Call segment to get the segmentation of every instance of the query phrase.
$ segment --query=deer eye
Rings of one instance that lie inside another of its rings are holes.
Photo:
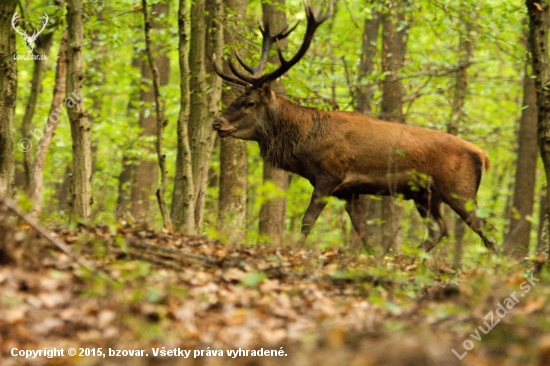
[[[256,103],[251,101],[248,101],[246,107],[249,108],[254,107]]]

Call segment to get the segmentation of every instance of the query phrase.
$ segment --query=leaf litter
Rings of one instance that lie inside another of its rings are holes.
[[[159,232],[143,224],[122,224],[116,228],[103,225],[53,228],[55,237],[67,244],[76,255],[91,266],[91,270],[80,265],[26,225],[15,220],[4,210],[0,212],[0,360],[2,365],[36,364],[75,365],[148,364],[240,365],[548,365],[550,358],[548,288],[543,282],[549,277],[543,269],[540,283],[480,342],[470,337],[497,303],[518,289],[526,269],[487,261],[482,265],[457,270],[440,258],[422,259],[420,255],[389,254],[382,258],[331,248],[321,252],[297,247],[250,246],[229,244],[199,236]],[[73,357],[24,359],[11,356],[10,350],[54,348],[144,349],[149,356],[123,358]],[[151,348],[193,350],[284,349],[285,357],[200,357],[187,359],[153,356]],[[468,339],[474,341],[474,347],[461,362],[450,349],[463,350],[463,342]]]

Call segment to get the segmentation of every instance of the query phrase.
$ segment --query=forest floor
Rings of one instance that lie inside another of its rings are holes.
[[[69,245],[72,254],[68,255],[4,208],[0,210],[0,365],[180,365],[473,365],[550,365],[550,308],[546,305],[550,296],[549,276],[546,269],[532,274],[532,264],[510,265],[509,260],[495,256],[481,255],[479,261],[455,270],[440,257],[416,251],[382,258],[335,249],[320,251],[302,249],[298,247],[240,246],[197,237],[155,231],[144,225],[122,224],[118,227],[78,225],[72,228],[50,228],[53,235]],[[30,351],[50,351],[55,348],[64,352],[51,359]]]

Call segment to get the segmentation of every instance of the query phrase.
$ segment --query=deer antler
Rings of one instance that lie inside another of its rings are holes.
[[[47,14],[44,14],[42,28],[38,31],[34,31],[32,36],[30,37],[33,42],[37,40],[38,35],[42,33],[48,23],[49,19],[49,18]]]
[[[27,31],[23,32],[18,29],[19,27],[16,25],[19,19],[18,14],[17,10],[12,17],[12,21],[11,23],[13,28],[16,32],[24,37],[28,37],[26,33],[26,32]]]
[[[237,52],[234,53],[239,63],[251,76],[246,75],[239,71],[233,63],[229,60],[229,67],[236,78],[229,75],[223,74],[214,61],[214,67],[217,74],[225,80],[246,86],[250,85],[258,88],[267,82],[275,80],[281,76],[299,61],[306,53],[311,43],[316,29],[327,19],[332,15],[333,0],[330,0],[328,8],[326,12],[318,18],[314,14],[309,2],[304,2],[307,19],[307,27],[302,44],[298,52],[291,59],[287,61],[282,54],[281,48],[278,46],[278,54],[280,62],[279,68],[267,74],[261,75],[264,70],[267,63],[268,53],[273,44],[287,37],[296,28],[297,24],[290,29],[286,28],[277,34],[272,36],[269,31],[269,24],[265,23],[265,28],[259,27],[263,37],[262,50],[258,66],[252,67],[243,62]]]

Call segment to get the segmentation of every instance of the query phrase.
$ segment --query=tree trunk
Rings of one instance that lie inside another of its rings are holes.
[[[371,104],[374,91],[372,82],[369,82],[369,78],[372,74],[374,70],[374,57],[377,53],[377,48],[379,36],[380,24],[381,20],[375,4],[371,4],[371,18],[364,21],[364,30],[362,42],[362,49],[361,60],[359,65],[358,84],[356,91],[356,97],[355,110],[360,113],[367,115],[372,115],[372,108]]]
[[[83,25],[83,5],[81,0],[67,0],[67,22],[68,26],[67,73],[66,95],[74,101],[67,105],[71,129],[73,148],[73,158],[72,169],[73,177],[72,202],[73,216],[82,219],[88,219],[91,213],[92,191],[91,125],[84,109],[82,90],[83,75],[82,71],[84,30]]]
[[[245,241],[246,226],[248,175],[247,149],[245,141],[229,138],[225,138],[220,141],[220,175],[218,208],[217,229],[229,242],[237,243]],[[235,16],[231,18],[231,27],[226,23],[224,31],[224,42],[231,50],[238,49],[238,42],[233,35],[243,32],[238,26],[240,21],[245,18],[247,5],[247,0],[224,0],[224,7],[231,10]],[[225,89],[222,94],[222,104],[227,107],[237,95],[233,89],[229,90]],[[230,73],[229,67],[224,64],[224,72]]]
[[[15,110],[17,87],[17,64],[14,59],[16,43],[15,33],[11,25],[11,20],[16,8],[18,1],[14,0],[3,0],[0,4],[0,109],[0,197],[10,197],[12,193],[14,174],[13,131],[13,122]]]
[[[548,34],[549,6],[546,0],[526,0],[527,11],[529,18],[529,39],[532,55],[534,75],[536,76],[535,82],[536,94],[536,102],[538,110],[537,123],[537,138],[546,176],[546,186],[550,188],[550,90],[549,86],[550,82],[550,64],[548,52]],[[546,194],[546,211],[543,221],[543,233],[547,233],[541,236],[542,246],[546,251],[547,256],[550,249],[549,222],[549,213],[550,205],[548,202],[550,195]]]
[[[266,238],[271,242],[279,245],[282,244],[284,237],[286,214],[286,198],[282,197],[263,203],[260,209],[259,228],[260,238]],[[284,13],[285,0],[275,0],[270,2],[262,2],[263,20],[264,24],[269,22],[273,34],[277,33],[287,26],[286,14]],[[280,189],[287,192],[289,184],[289,174],[285,171],[276,168],[264,161],[263,182],[271,181]],[[285,88],[283,84],[277,81],[271,85],[273,89],[276,93],[285,93]],[[283,49],[286,45],[286,39],[279,44]],[[272,56],[268,61],[273,62],[278,59]]]
[[[397,78],[397,74],[403,65],[406,48],[408,32],[409,27],[403,24],[406,20],[406,13],[410,3],[406,0],[400,0],[398,1],[392,1],[388,10],[382,14],[382,68],[385,75],[382,87],[382,97],[380,118],[384,120],[399,123],[403,123],[403,90],[401,81]],[[382,202],[382,245],[386,250],[393,246],[397,250],[401,242],[401,227],[402,207],[397,203],[393,197],[383,197]],[[394,154],[400,154],[397,150]],[[389,159],[393,159],[390,155]]]
[[[155,217],[151,212],[155,204],[155,192],[158,182],[158,163],[146,156],[152,152],[153,147],[150,143],[144,143],[145,157],[136,161],[134,167],[134,179],[131,191],[131,214],[136,221],[144,221]],[[155,102],[155,96],[153,82],[153,77],[150,66],[145,62],[141,62],[142,85],[140,99],[142,103],[139,120],[139,124],[143,130],[142,134],[149,137],[156,136],[158,129],[153,107]],[[154,58],[154,64],[158,67],[160,82],[161,86],[167,85],[169,77],[169,59],[167,55],[168,51],[167,47],[155,47],[153,51],[155,55]],[[159,2],[151,6],[151,18],[150,25],[151,29],[162,29],[164,26],[161,22],[153,20],[164,19],[168,14],[169,8],[167,3]]]
[[[550,250],[548,246],[548,233],[545,228],[543,224],[545,220],[545,216],[547,211],[547,205],[546,190],[544,187],[542,190],[543,192],[540,197],[539,210],[539,224],[537,232],[537,245],[536,254],[544,256],[548,259],[548,254]]]
[[[538,155],[537,145],[533,144],[537,137],[537,114],[535,81],[529,71],[532,68],[527,66],[532,62],[529,56],[530,52],[528,47],[527,54],[527,62],[525,70],[524,83],[523,107],[520,122],[520,126],[518,136],[518,145],[516,165],[515,182],[509,229],[504,244],[504,251],[517,259],[521,259],[528,255],[531,230],[531,222],[526,218],[533,213],[534,198],[536,181],[536,167]]]
[[[359,65],[358,84],[356,91],[355,111],[368,115],[372,115],[372,107],[371,105],[374,89],[369,79],[374,70],[374,56],[376,55],[381,21],[380,16],[376,8],[376,4],[371,3],[371,18],[364,21],[364,31],[363,35],[361,60]],[[377,199],[372,199],[367,195],[359,195],[360,204],[364,206],[367,214],[362,220],[366,221],[375,219],[381,211],[381,201]],[[374,225],[368,225],[369,241],[371,243],[381,241],[380,226],[376,224]],[[362,245],[360,236],[352,226],[352,248],[357,251]]]
[[[121,166],[121,170],[118,181],[118,188],[117,203],[115,207],[115,218],[118,220],[125,219],[131,216],[131,197],[132,183],[134,180],[134,175],[135,159],[129,156],[127,152],[123,151]],[[132,89],[127,107],[127,116],[131,119],[135,112],[136,108],[134,105],[134,101],[139,100],[141,81],[132,82]],[[133,55],[131,64],[133,73],[137,70],[141,70],[142,60],[142,55],[137,52]]]
[[[176,230],[192,234],[196,234],[195,215],[194,182],[192,172],[192,165],[190,148],[189,143],[189,132],[188,128],[189,120],[189,107],[190,103],[188,45],[189,29],[187,15],[187,0],[180,0],[178,14],[179,38],[180,93],[180,110],[177,125],[177,136],[178,142],[177,149],[176,168],[172,200],[171,215]]]
[[[23,138],[30,141],[32,138],[31,134],[32,122],[38,98],[42,90],[42,80],[44,67],[46,61],[40,57],[33,61],[33,73],[31,81],[31,88],[21,126],[21,133]],[[23,149],[24,188],[26,190],[28,190],[33,178],[31,177],[33,166],[32,149]],[[54,33],[52,30],[51,32],[43,35],[37,38],[35,48],[33,52],[34,55],[49,55]]]
[[[165,200],[165,195],[167,184],[167,177],[165,157],[162,146],[164,126],[167,122],[164,116],[164,104],[160,92],[160,77],[158,68],[155,62],[150,34],[151,23],[149,19],[149,14],[146,0],[142,0],[142,10],[144,18],[144,26],[146,49],[148,63],[151,70],[152,75],[156,120],[156,134],[155,147],[157,155],[157,161],[159,166],[160,180],[160,185],[156,193],[157,198],[164,226],[168,231],[172,231],[172,224]]]
[[[471,23],[467,22],[463,24],[464,29],[464,33],[460,35],[458,50],[459,55],[458,60],[458,70],[456,74],[452,107],[450,118],[447,129],[447,133],[458,136],[460,124],[464,114],[464,105],[468,88],[468,67],[473,54],[473,50],[474,46],[472,40],[473,39]],[[463,250],[463,241],[465,233],[465,222],[457,216],[453,214],[454,226],[454,255],[453,262],[456,267],[460,267],[462,262]],[[464,5],[461,9],[463,19],[471,19],[472,12],[468,5]]]
[[[45,163],[50,144],[54,136],[60,115],[63,113],[62,109],[66,108],[63,104],[63,100],[66,90],[67,52],[67,46],[68,32],[64,31],[57,60],[55,82],[53,90],[53,96],[48,119],[41,138],[38,144],[35,158],[30,173],[30,184],[28,192],[29,196],[33,203],[33,209],[30,214],[37,219],[40,216],[43,205],[43,180]]]
[[[191,6],[191,36],[189,56],[190,74],[190,104],[189,127],[191,139],[192,165],[192,173],[194,189],[195,207],[195,223],[197,232],[202,232],[202,228],[204,216],[204,209],[208,172],[208,165],[213,146],[214,134],[210,124],[206,119],[209,114],[209,108],[207,96],[205,61],[206,39],[206,25],[205,0],[195,0]]]

